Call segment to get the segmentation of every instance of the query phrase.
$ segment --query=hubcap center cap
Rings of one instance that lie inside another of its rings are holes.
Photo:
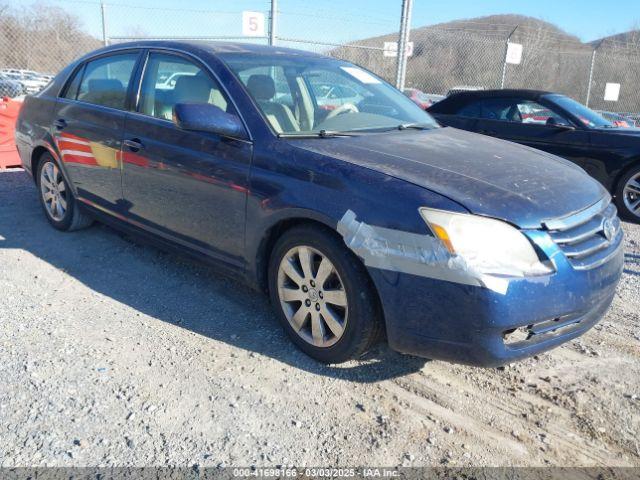
[[[309,299],[314,302],[318,300],[319,297],[318,294],[317,290],[312,288],[312,289],[309,290],[308,295]]]

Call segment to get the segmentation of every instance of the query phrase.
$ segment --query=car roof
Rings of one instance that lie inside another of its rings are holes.
[[[540,90],[520,89],[496,89],[492,90],[479,90],[458,92],[450,95],[427,110],[437,113],[443,113],[460,107],[465,105],[471,101],[485,99],[507,97],[517,97],[529,100],[536,100],[545,95],[555,94],[552,92]]]
[[[96,54],[127,48],[165,48],[181,50],[191,53],[196,53],[204,51],[211,54],[228,54],[235,53],[244,54],[249,53],[253,55],[272,55],[276,54],[303,57],[318,57],[322,56],[312,52],[284,47],[238,42],[214,41],[192,40],[140,40],[137,41],[114,44],[99,50],[90,53],[85,57],[90,57]]]

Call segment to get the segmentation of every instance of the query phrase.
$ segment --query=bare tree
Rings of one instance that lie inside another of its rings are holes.
[[[85,32],[76,16],[58,7],[41,4],[38,4],[15,11],[5,5],[0,6],[0,67],[6,67],[36,70],[47,73],[54,73],[72,60],[85,53],[100,46],[101,42]]]

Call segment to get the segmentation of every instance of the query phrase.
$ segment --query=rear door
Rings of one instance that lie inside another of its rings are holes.
[[[52,132],[65,169],[71,181],[76,187],[79,199],[104,210],[117,211],[122,197],[121,172],[121,160],[120,160],[125,113],[131,80],[140,54],[139,50],[134,50],[100,57],[87,61],[76,70],[57,103],[52,128]]]
[[[211,133],[190,131],[178,128],[171,118],[175,103],[211,103],[230,113],[237,114],[233,105],[220,84],[203,65],[185,55],[163,51],[150,51],[145,62],[136,111],[126,115],[123,156],[123,187],[127,218],[150,232],[222,260],[234,266],[241,265],[244,245],[244,224],[249,170],[253,145],[249,140],[227,137]],[[175,81],[165,82],[169,76]]]

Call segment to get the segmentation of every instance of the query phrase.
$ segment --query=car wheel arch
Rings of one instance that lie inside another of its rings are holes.
[[[58,165],[67,184],[73,194],[78,195],[74,185],[70,180],[70,178],[64,164],[61,160],[57,152],[47,143],[41,143],[33,148],[31,156],[31,170],[33,179],[37,184],[37,178],[36,178],[38,166],[44,154],[48,154],[52,156],[55,161]]]
[[[279,238],[291,229],[303,226],[312,226],[321,229],[337,237],[341,238],[334,225],[324,221],[309,217],[294,216],[281,219],[272,225],[264,234],[256,255],[256,283],[259,290],[269,295],[268,278],[269,261],[273,250]],[[382,338],[386,338],[386,323],[382,303],[375,283],[365,266],[365,272],[371,286],[373,295],[375,299],[381,320]],[[358,261],[365,265],[361,258],[356,256]]]
[[[38,166],[42,158],[45,153],[51,153],[49,149],[41,145],[34,148],[31,155],[30,163],[30,167],[32,174],[33,180],[37,183],[36,175]]]
[[[620,186],[620,183],[625,176],[632,170],[635,169],[640,168],[640,157],[636,157],[628,162],[618,173],[615,178],[612,184],[611,192],[614,196]]]
[[[330,231],[337,235],[334,227],[327,221],[309,216],[289,216],[284,218],[279,219],[271,224],[265,231],[260,241],[255,255],[256,275],[256,282],[259,289],[264,292],[268,291],[267,273],[270,256],[277,241],[284,233],[292,228],[304,225],[310,225]]]

